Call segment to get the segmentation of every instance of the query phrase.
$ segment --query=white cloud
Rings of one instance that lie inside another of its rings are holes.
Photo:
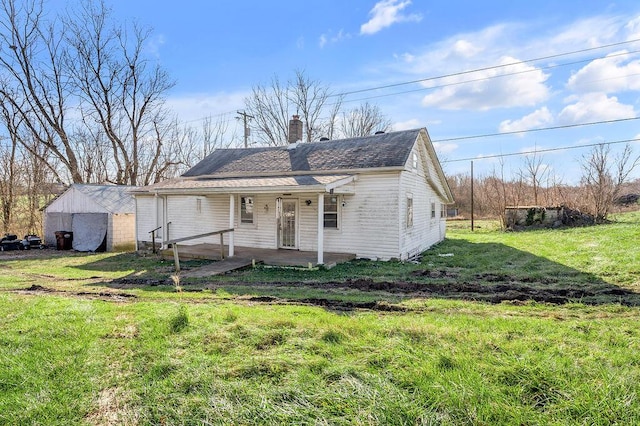
[[[539,128],[546,126],[553,122],[553,117],[547,107],[543,107],[517,120],[506,120],[501,122],[499,126],[499,132],[516,132]]]
[[[146,47],[147,52],[158,59],[160,56],[160,51],[162,47],[166,42],[164,34],[158,34],[148,40]]]
[[[578,97],[571,97],[570,100],[576,100],[576,102],[565,107],[558,116],[558,122],[562,124],[570,124],[627,118],[636,116],[636,114],[632,105],[626,105],[619,102],[616,96],[609,97],[604,93],[589,93]]]
[[[574,74],[570,78],[567,85],[568,88],[577,92],[582,93],[594,92],[598,91],[608,93],[632,90],[640,90],[640,60],[631,60],[632,56],[626,55],[626,50],[609,55],[604,58],[594,60]]]
[[[614,16],[600,15],[571,22],[566,26],[558,30],[555,35],[546,41],[560,51],[568,51],[592,47],[596,47],[620,40],[620,32],[624,29],[624,25],[628,22],[628,16]]]
[[[439,42],[428,45],[420,52],[407,52],[395,55],[402,61],[399,71],[420,75],[431,75],[444,74],[493,65],[504,53],[506,49],[505,41],[513,38],[512,33],[516,32],[516,27],[508,25],[495,25],[473,33],[467,33],[457,34]]]
[[[403,1],[397,0],[382,0],[375,4],[373,8],[368,14],[372,16],[369,21],[361,25],[360,34],[374,34],[385,28],[397,23],[411,21],[417,22],[421,20],[422,16],[418,14],[412,14],[406,15],[401,13],[403,9],[404,9],[411,4],[410,0]]]
[[[223,114],[235,115],[235,110],[244,108],[244,100],[249,94],[249,92],[236,92],[232,93],[217,93],[213,94],[205,93],[189,93],[177,96],[168,97],[166,105],[172,112],[176,113],[180,120],[188,122],[200,120],[210,116],[215,116]],[[216,122],[220,117],[215,118]]]
[[[335,43],[351,38],[351,34],[345,33],[343,29],[341,29],[335,35],[331,35],[331,30],[327,33],[321,35],[319,41],[319,47],[322,48],[329,43]]]
[[[411,119],[405,121],[393,123],[392,127],[394,131],[398,131],[414,129],[421,127],[420,121],[417,119]]]
[[[322,48],[326,45],[327,41],[327,36],[324,34],[322,34],[319,38],[319,47]]]
[[[544,66],[553,65],[553,61],[522,64],[470,73],[465,70],[482,69],[509,62],[553,55],[631,39],[632,34],[640,35],[640,17],[602,15],[567,23],[554,31],[540,30],[541,22],[515,23],[501,23],[473,32],[456,34],[443,40],[428,44],[419,50],[399,52],[395,55],[394,71],[407,74],[407,80],[416,76],[421,79],[460,73],[464,74],[433,80],[427,80],[423,85],[434,89],[423,98],[423,106],[455,110],[485,110],[523,106],[537,106],[542,102],[550,102],[552,95],[558,95],[562,89],[560,79],[566,81],[569,77],[564,75],[566,68],[556,68],[542,71]],[[602,63],[596,62],[580,71],[572,80],[572,87],[582,93],[588,90],[597,91],[605,87],[609,90],[634,90],[640,83],[639,61],[631,61],[625,56],[626,60],[610,58]],[[594,56],[594,52],[586,51],[584,53],[573,55],[572,59]],[[594,80],[601,80],[595,87],[587,87]]]
[[[469,74],[447,77],[425,83],[427,87],[437,87],[434,91],[424,97],[422,102],[423,106],[454,110],[464,109],[486,111],[494,108],[524,106],[532,106],[544,101],[549,97],[549,90],[545,83],[549,75],[534,67],[523,63],[508,65],[519,61],[510,57],[503,57],[498,64],[506,66],[487,69]]]
[[[458,144],[452,143],[434,142],[433,145],[435,149],[439,155],[452,153],[458,149]]]
[[[452,52],[460,57],[469,58],[474,56],[483,51],[483,48],[476,45],[467,40],[460,39],[456,41],[452,47]]]

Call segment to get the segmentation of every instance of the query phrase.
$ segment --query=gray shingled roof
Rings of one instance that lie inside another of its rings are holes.
[[[132,186],[116,185],[103,185],[81,184],[74,184],[73,187],[87,196],[111,213],[135,213],[135,203],[130,191],[136,188]]]
[[[337,170],[361,169],[387,167],[399,167],[404,166],[421,129],[415,129],[356,138],[320,142],[298,143],[294,148],[290,146],[235,149],[220,149],[215,151],[185,173],[183,177],[210,176],[222,175],[229,176],[242,176],[249,175],[258,176],[263,173],[316,172],[327,172]]]

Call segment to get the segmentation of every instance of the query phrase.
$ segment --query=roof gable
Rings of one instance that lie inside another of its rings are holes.
[[[357,138],[320,142],[300,143],[290,146],[235,149],[220,149],[215,151],[185,173],[183,177],[210,176],[255,176],[263,174],[285,174],[293,172],[328,172],[340,170],[368,169],[404,166],[421,129],[393,132]]]
[[[73,184],[62,194],[50,203],[45,209],[50,212],[55,211],[65,211],[73,206],[73,208],[80,208],[83,212],[110,213],[116,214],[121,213],[135,213],[135,202],[133,196],[128,192],[137,187],[118,185],[103,185],[81,184]]]

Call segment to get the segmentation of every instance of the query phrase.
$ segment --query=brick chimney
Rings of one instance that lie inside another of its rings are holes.
[[[288,143],[292,144],[302,140],[303,132],[303,123],[300,119],[299,115],[293,115],[292,119],[289,122],[289,128]]]

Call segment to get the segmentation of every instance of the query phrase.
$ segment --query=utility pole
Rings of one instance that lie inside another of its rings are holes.
[[[244,147],[247,148],[248,146],[248,139],[250,132],[248,125],[249,120],[255,118],[244,111],[236,111],[238,112],[236,113],[240,115],[240,117],[235,117],[239,119],[241,118],[243,119],[244,129]]]
[[[471,181],[471,231],[474,231],[474,184],[473,165],[473,161],[471,161],[471,175],[470,173]]]

